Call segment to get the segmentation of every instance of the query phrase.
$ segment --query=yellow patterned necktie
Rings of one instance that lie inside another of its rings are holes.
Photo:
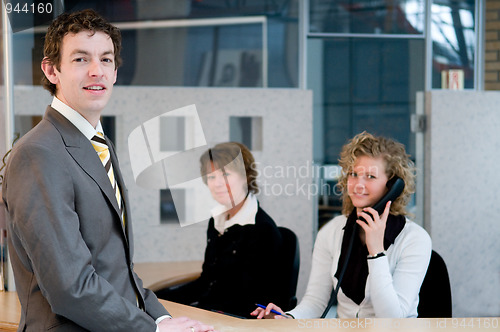
[[[115,179],[113,168],[110,157],[109,149],[103,134],[104,133],[98,132],[93,138],[92,136],[91,142],[99,157],[107,173],[109,179],[114,190],[116,199],[121,213],[121,218],[124,229],[126,227],[125,218],[122,199],[119,186]]]
[[[124,229],[126,232],[126,221],[125,214],[123,206],[123,202],[118,184],[115,179],[114,174],[113,168],[110,157],[109,149],[103,134],[104,133],[99,132],[91,139],[91,143],[96,151],[107,173],[109,179],[113,188],[118,204],[121,214],[121,218]],[[139,304],[138,290],[134,288],[136,295],[136,305],[143,310],[145,309]]]

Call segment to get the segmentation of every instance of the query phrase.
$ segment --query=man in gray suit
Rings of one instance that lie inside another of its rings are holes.
[[[151,291],[143,288],[142,282],[133,269],[133,241],[128,198],[114,149],[102,133],[100,116],[110,97],[120,61],[121,37],[119,30],[107,22],[91,9],[71,14],[61,14],[50,26],[46,36],[42,69],[45,75],[44,85],[54,97],[41,122],[17,142],[9,158],[3,185],[3,199],[9,214],[9,251],[22,310],[19,331],[156,331],[210,331],[212,327],[187,318],[172,318]],[[95,148],[93,142],[96,136],[101,135]]]

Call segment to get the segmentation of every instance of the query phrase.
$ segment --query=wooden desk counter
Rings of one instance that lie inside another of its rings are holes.
[[[236,331],[241,332],[269,332],[310,331],[318,332],[327,331],[353,331],[376,332],[396,331],[403,332],[409,331],[428,332],[443,332],[460,331],[475,332],[500,331],[500,317],[462,318],[439,318],[427,319],[423,318],[405,319],[377,319],[373,318],[359,319],[284,319],[262,320],[240,319],[171,302],[159,300],[174,317],[186,316],[214,326],[217,331],[224,332]]]
[[[144,287],[154,291],[176,284],[193,280],[199,277],[201,273],[203,261],[176,261],[172,262],[158,262],[136,263],[134,265],[134,269],[135,271],[143,281]]]
[[[21,307],[16,292],[0,292],[0,331],[16,331],[20,318]]]
[[[342,330],[373,332],[398,331],[403,332],[409,331],[428,332],[447,332],[456,331],[481,332],[500,331],[500,317],[429,319],[314,319],[304,320],[300,319],[262,320],[240,319],[171,302],[159,300],[174,317],[186,316],[214,326],[220,332],[282,332],[307,330],[316,332]],[[20,306],[16,292],[0,292],[0,331],[16,331],[20,316]]]

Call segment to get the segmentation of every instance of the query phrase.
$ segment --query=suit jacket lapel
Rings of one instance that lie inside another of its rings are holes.
[[[126,232],[126,238],[128,241],[130,233],[131,225],[128,221],[130,215],[128,207],[129,207],[128,196],[125,189],[125,184],[120,170],[118,161],[115,150],[114,151],[114,146],[107,136],[106,139],[110,153],[111,160],[115,176],[115,182],[116,180],[120,189],[123,203],[123,207],[125,212],[126,226],[125,230]]]
[[[121,215],[112,186],[104,168],[98,156],[89,140],[68,120],[62,115],[49,106],[45,114],[45,118],[53,124],[60,133],[68,152],[86,173],[95,181],[112,205],[119,217]]]

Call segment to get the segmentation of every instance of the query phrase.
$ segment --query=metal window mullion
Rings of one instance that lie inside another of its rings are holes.
[[[267,88],[268,86],[268,31],[267,18],[264,17],[264,21],[262,23],[262,80],[263,88]]]
[[[113,22],[112,24],[123,31],[128,30],[156,29],[165,28],[172,28],[189,27],[204,26],[227,25],[263,24],[268,20],[265,16],[251,16],[247,17],[214,18],[204,19],[191,19],[169,20],[148,21],[126,22]],[[37,26],[37,27],[20,31],[20,33],[46,33],[48,26]]]
[[[12,29],[9,23],[9,18],[5,8],[5,2],[2,1],[1,9],[2,21],[2,33],[3,55],[3,68],[4,90],[3,92],[4,96],[4,114],[5,136],[5,140],[6,152],[10,150],[12,146],[14,138],[14,92],[12,44]],[[15,291],[16,287],[13,275],[11,260],[7,260],[7,283],[9,291]],[[4,282],[3,278],[0,282]]]
[[[304,1],[299,1],[299,55],[299,63],[298,84],[299,89],[307,89],[307,41],[309,29],[309,4],[310,0]]]
[[[432,4],[433,0],[426,0],[425,15],[425,27],[424,31],[425,41],[425,56],[426,54],[425,63],[425,91],[432,90],[432,66],[433,58],[432,37],[431,33],[432,15]]]
[[[14,91],[12,53],[12,29],[9,23],[9,18],[4,5],[2,5],[2,31],[3,53],[3,59],[4,101],[4,115],[5,127],[6,151],[8,151],[12,146],[14,135]]]
[[[484,90],[484,60],[485,52],[484,45],[485,27],[486,7],[484,1],[475,1],[475,38],[476,36],[475,45],[476,49],[474,59],[474,88],[476,91],[480,91]]]
[[[379,34],[357,33],[308,33],[307,36],[309,38],[368,38],[375,39],[373,38],[388,39],[421,39],[425,38],[425,34]]]

